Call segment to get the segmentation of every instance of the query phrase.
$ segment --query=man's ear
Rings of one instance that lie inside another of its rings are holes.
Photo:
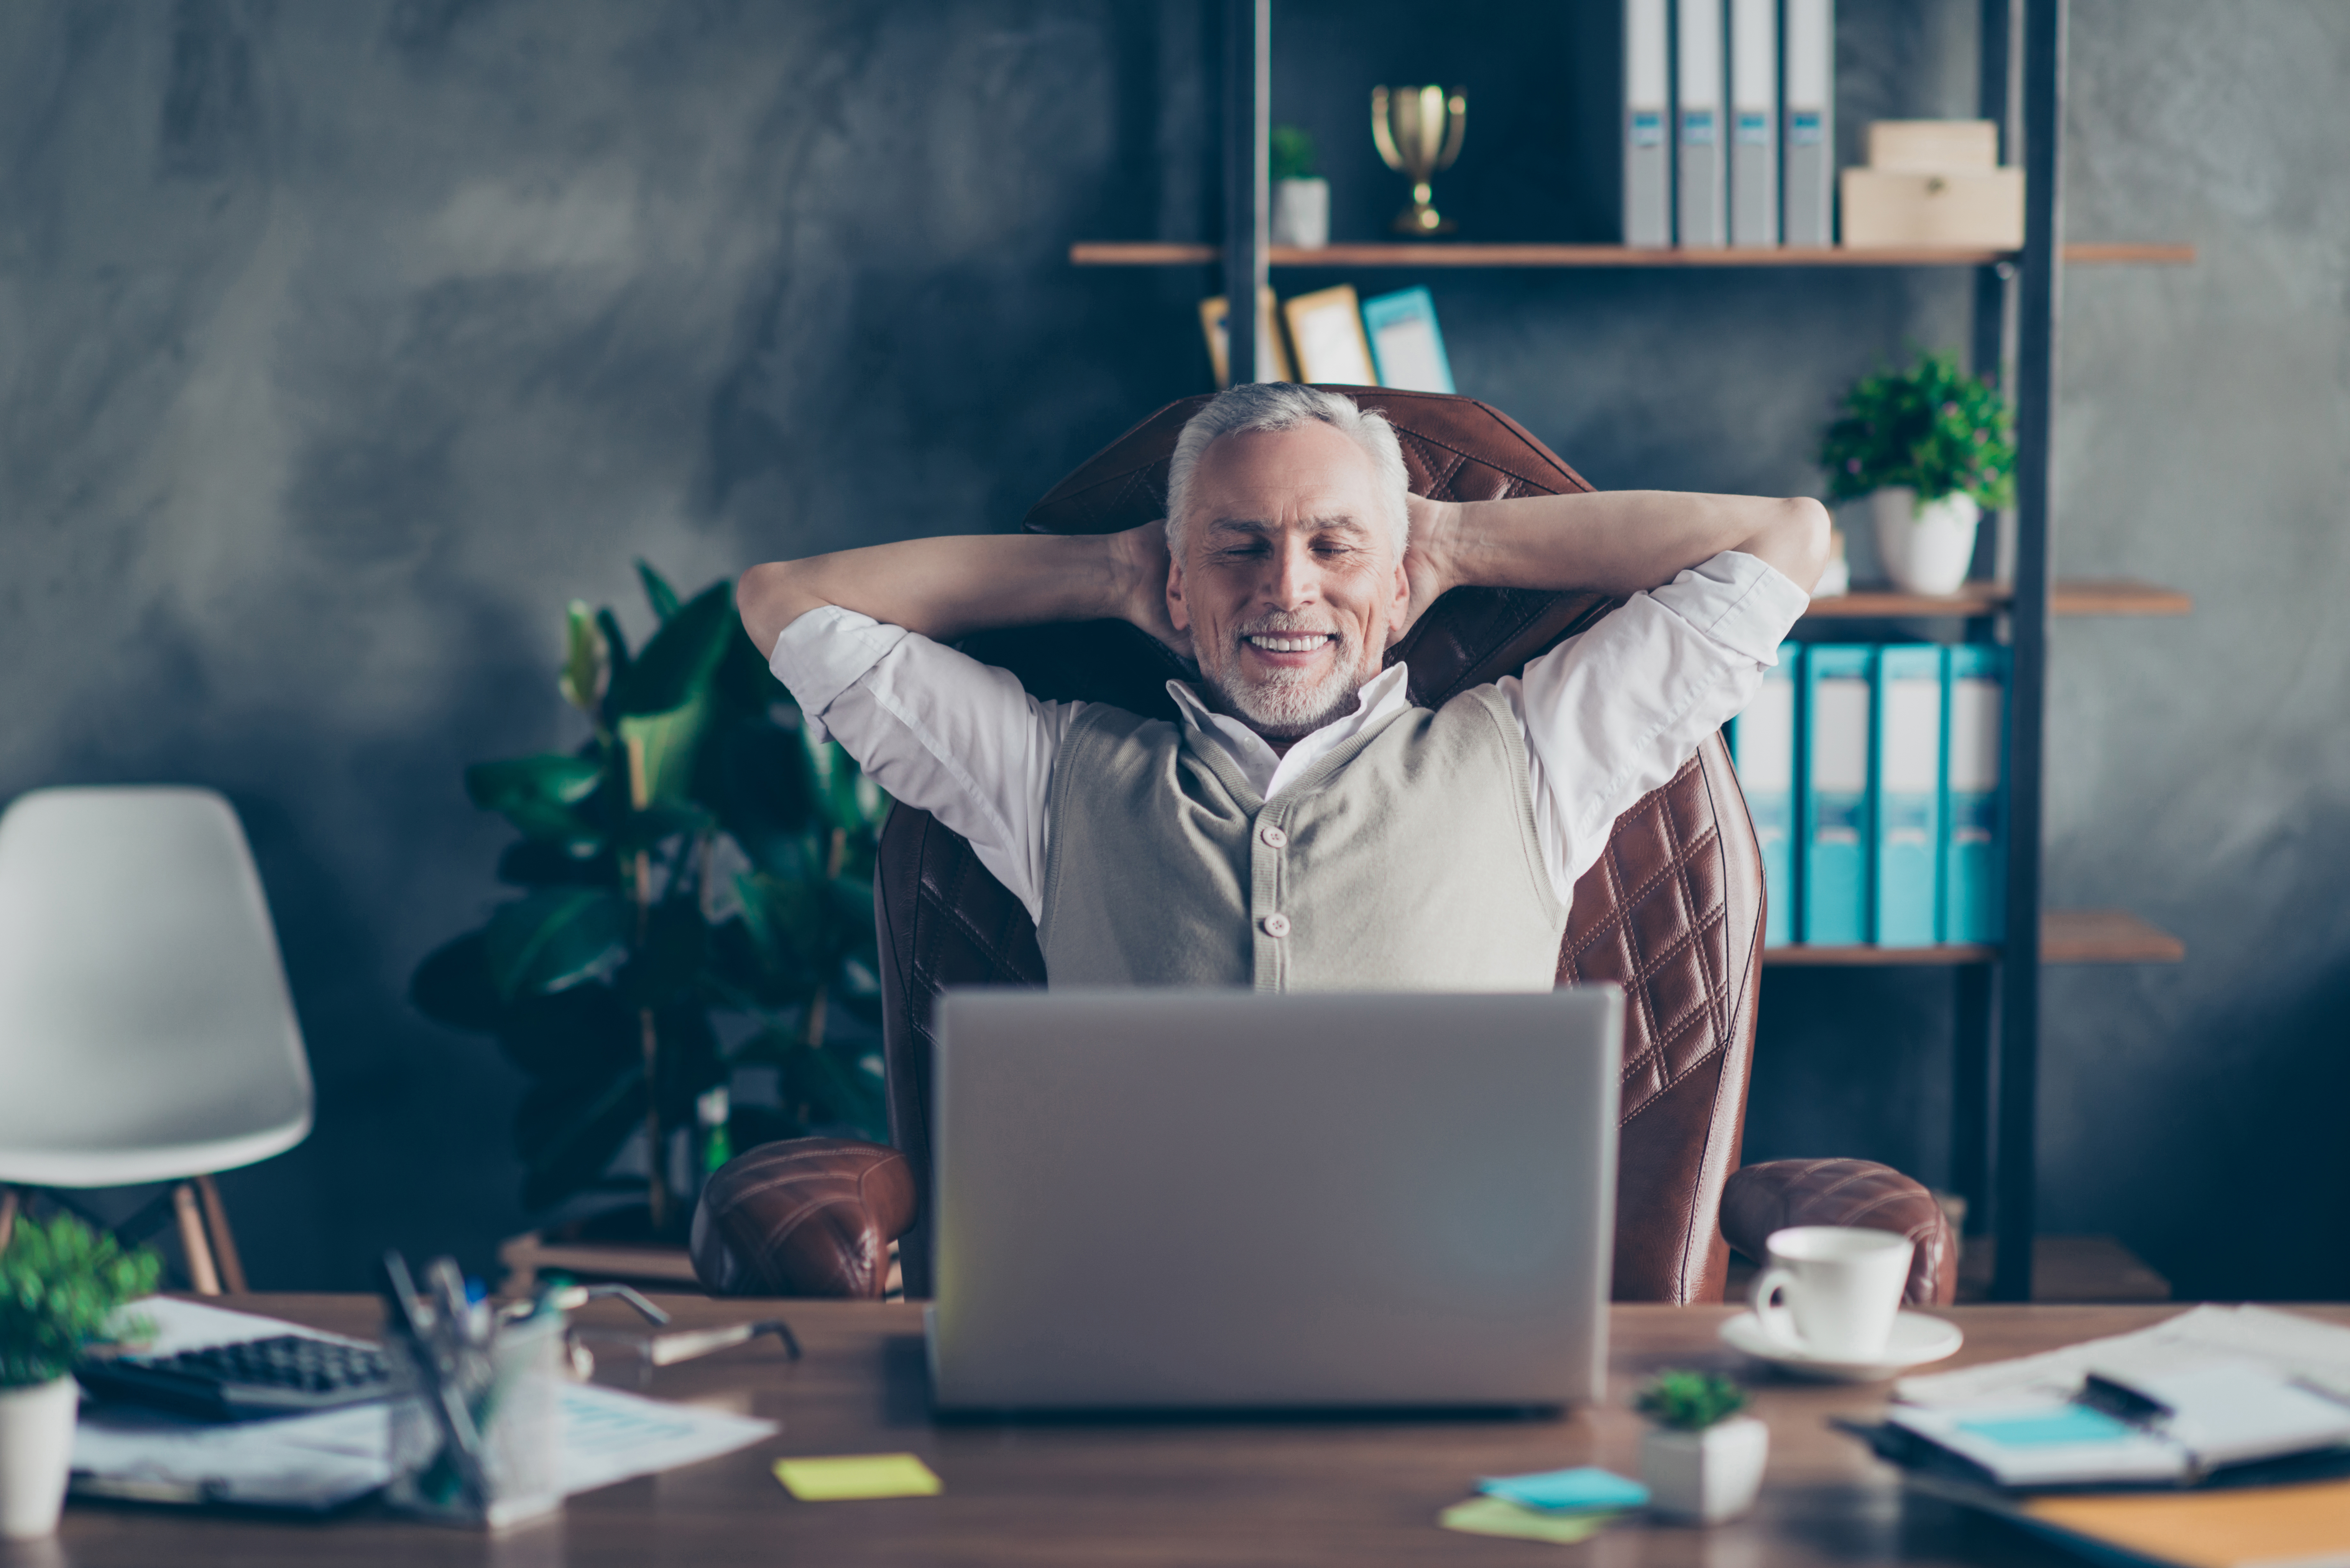
[[[1390,648],[1409,630],[1413,619],[1412,591],[1409,575],[1399,558],[1392,569],[1392,594],[1387,622],[1386,644]]]
[[[1169,576],[1166,589],[1166,599],[1170,621],[1177,631],[1183,632],[1191,630],[1187,604],[1184,597],[1181,563],[1170,554]]]

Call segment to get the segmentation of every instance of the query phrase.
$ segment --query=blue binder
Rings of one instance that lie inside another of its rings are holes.
[[[1942,940],[1955,943],[1996,942],[2003,937],[2005,841],[2004,742],[2009,649],[1997,645],[1962,644],[1949,649],[1944,752],[1946,755],[1942,881]]]
[[[1757,695],[1733,722],[1731,737],[1732,755],[1760,845],[1765,885],[1765,945],[1783,946],[1794,941],[1797,907],[1794,844],[1798,794],[1799,685],[1803,644],[1782,643],[1776,667],[1766,670]]]
[[[1869,863],[1872,840],[1870,784],[1872,684],[1877,649],[1871,646],[1813,644],[1805,651],[1802,683],[1804,722],[1800,940],[1809,944],[1859,944],[1869,940]]]
[[[1877,650],[1875,676],[1874,824],[1874,887],[1872,898],[1872,940],[1881,947],[1930,947],[1939,940],[1944,738],[1945,649],[1936,644],[1886,645]]]

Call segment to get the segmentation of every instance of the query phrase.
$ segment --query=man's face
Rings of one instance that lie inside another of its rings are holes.
[[[1296,739],[1351,710],[1360,686],[1378,673],[1390,632],[1409,609],[1409,588],[1368,455],[1347,436],[1317,421],[1284,431],[1236,433],[1221,438],[1201,455],[1188,493],[1190,518],[1182,558],[1171,561],[1168,601],[1174,626],[1191,633],[1201,670],[1219,706],[1273,740]]]

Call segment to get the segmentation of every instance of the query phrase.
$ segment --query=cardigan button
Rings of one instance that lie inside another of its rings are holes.
[[[1287,916],[1277,911],[1263,918],[1260,923],[1264,933],[1271,938],[1281,939],[1288,935],[1292,928],[1292,923]]]
[[[1260,837],[1266,846],[1277,850],[1284,847],[1288,842],[1288,835],[1278,826],[1267,825],[1260,829]]]

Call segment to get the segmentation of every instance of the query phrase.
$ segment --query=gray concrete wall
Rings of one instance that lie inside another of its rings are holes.
[[[0,10],[0,793],[68,780],[191,779],[227,790],[255,837],[320,1083],[319,1131],[302,1150],[226,1180],[258,1283],[350,1286],[386,1241],[486,1262],[494,1239],[522,1226],[504,1135],[517,1085],[488,1046],[428,1027],[401,1001],[415,959],[486,909],[502,830],[463,800],[464,762],[574,741],[552,689],[560,607],[574,596],[634,607],[629,560],[643,555],[689,587],[765,556],[949,529],[1002,528],[1083,454],[1207,375],[1192,314],[1202,275],[1069,269],[1072,238],[1213,236],[1213,6],[1088,0],[663,6],[571,0],[399,0],[373,5],[78,0]],[[2350,408],[2350,213],[2338,196],[2350,21],[2328,1],[2080,0],[2066,211],[2076,236],[2196,240],[2194,270],[2069,275],[2059,474],[2063,566],[2158,577],[2198,591],[2190,622],[2065,625],[2058,641],[2049,867],[2057,899],[2132,906],[2189,939],[2183,967],[2058,975],[2049,987],[2045,1205],[2052,1228],[2115,1230],[2195,1292],[2343,1294],[2350,1262],[2299,1240],[2350,1196],[2330,1132],[2344,1088],[2350,923],[2337,889],[2350,832],[2350,757],[2334,719],[2350,644],[2325,610],[2350,583],[2342,524]],[[1892,273],[1442,275],[1432,280],[1461,388],[1509,409],[1599,483],[1804,491],[1816,430],[1839,386],[1904,344],[1963,341],[1964,279]],[[1339,237],[1374,238],[1403,192],[1368,152],[1363,95],[1377,79],[1462,81],[1472,93],[1468,150],[1438,197],[1473,237],[1609,237],[1614,7],[1282,0],[1276,21],[1276,115],[1316,130],[1336,185]],[[1775,976],[1767,988],[1749,1153],[1865,1152],[1940,1177],[1949,1063],[1946,976]],[[1967,112],[1973,77],[1971,5],[1845,0],[1838,83],[1847,144],[1866,117]]]

